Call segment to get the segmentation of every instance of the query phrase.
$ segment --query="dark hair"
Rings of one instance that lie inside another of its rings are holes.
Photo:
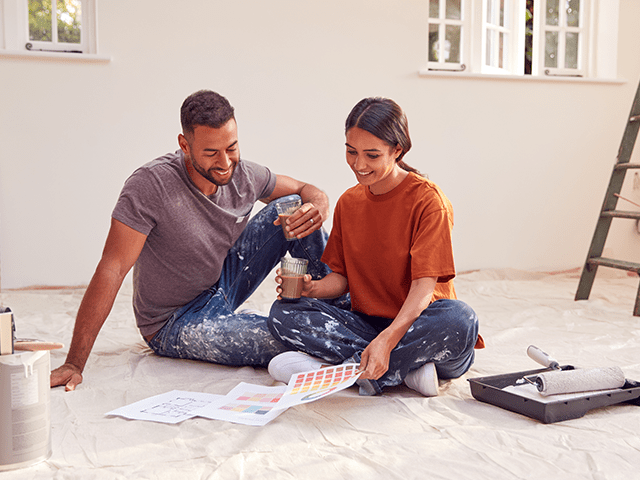
[[[407,171],[422,175],[420,172],[406,164],[402,159],[411,148],[412,144],[409,134],[407,118],[400,106],[391,99],[378,97],[370,97],[362,100],[355,105],[347,118],[345,125],[345,133],[355,126],[368,132],[387,143],[391,147],[401,146],[402,151],[396,160],[399,166]]]
[[[184,134],[193,133],[195,126],[200,125],[207,126],[213,128],[220,128],[234,117],[234,109],[226,98],[213,91],[207,90],[201,90],[192,94],[184,100],[181,109],[181,123]]]

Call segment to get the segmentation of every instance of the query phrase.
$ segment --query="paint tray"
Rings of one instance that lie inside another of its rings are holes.
[[[545,423],[552,423],[582,417],[590,410],[622,403],[630,403],[640,406],[640,383],[627,379],[625,385],[619,389],[605,391],[576,394],[576,398],[569,398],[564,394],[562,400],[553,401],[553,396],[547,397],[546,401],[540,401],[503,390],[506,386],[515,386],[517,381],[528,375],[534,375],[552,370],[547,368],[506,374],[468,379],[473,397],[477,400],[487,403],[518,413]],[[566,365],[559,367],[564,370],[569,370],[575,367]]]

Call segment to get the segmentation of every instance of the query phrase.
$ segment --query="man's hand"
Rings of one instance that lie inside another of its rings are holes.
[[[50,386],[51,388],[64,385],[66,391],[73,391],[81,383],[83,379],[81,370],[73,364],[66,363],[51,372],[50,381]]]
[[[312,203],[305,203],[286,220],[286,230],[298,239],[303,238],[309,235],[322,227],[323,221],[322,215],[317,207]],[[281,224],[280,217],[274,221],[275,226]]]
[[[276,184],[273,191],[269,197],[261,199],[264,203],[268,203],[278,198],[294,194],[298,194],[301,198],[303,203],[301,207],[288,220],[287,224],[291,232],[298,238],[303,238],[321,228],[323,222],[329,218],[329,204],[327,196],[325,193],[313,185],[301,182],[285,175],[276,175]],[[277,220],[273,223],[278,226],[281,222]]]

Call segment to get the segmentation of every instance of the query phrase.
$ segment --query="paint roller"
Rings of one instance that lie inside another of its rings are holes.
[[[527,350],[528,356],[542,365],[551,369],[551,371],[525,377],[527,381],[534,384],[542,396],[560,394],[585,392],[621,388],[626,382],[623,371],[618,367],[608,367],[581,369],[561,369],[557,361],[536,346],[530,345]]]

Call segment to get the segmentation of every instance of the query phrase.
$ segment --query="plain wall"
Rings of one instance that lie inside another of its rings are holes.
[[[618,76],[624,83],[560,82],[419,76],[418,71],[426,66],[427,0],[364,0],[308,2],[289,0],[204,1],[178,2],[163,0],[111,0],[98,3],[99,53],[111,56],[111,62],[97,63],[42,59],[0,58],[0,276],[3,289],[37,285],[86,285],[99,259],[109,225],[111,212],[125,178],[138,166],[178,147],[179,108],[186,95],[206,87],[227,96],[236,109],[242,156],[325,189],[333,203],[355,180],[344,159],[344,119],[355,103],[368,95],[394,98],[407,112],[414,147],[405,159],[441,186],[456,209],[454,246],[458,271],[505,267],[530,270],[561,270],[583,265],[640,75],[640,0],[620,0]],[[606,254],[629,260],[640,258],[635,222],[615,220]],[[624,194],[640,203],[640,190],[627,183]]]

